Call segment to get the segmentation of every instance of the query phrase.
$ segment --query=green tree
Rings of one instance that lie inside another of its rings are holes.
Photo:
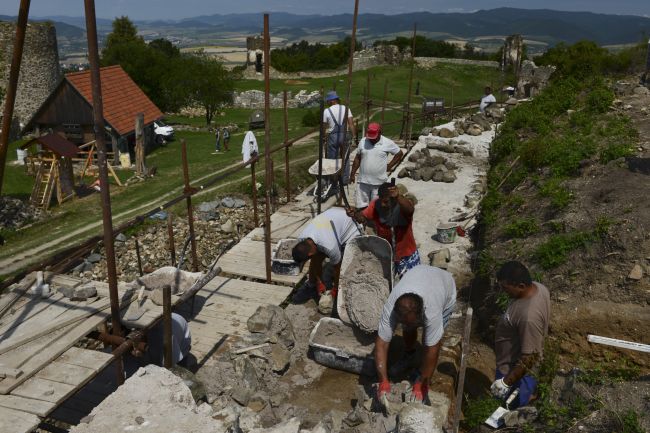
[[[180,57],[180,51],[178,47],[174,46],[172,42],[164,38],[160,38],[153,40],[149,43],[149,47],[158,51],[170,58],[175,57]]]
[[[127,16],[122,16],[115,19],[112,24],[112,32],[108,35],[105,49],[109,49],[115,45],[117,45],[129,42],[139,42],[144,44],[144,40],[139,36],[137,34],[137,28]]]
[[[206,124],[210,124],[217,110],[226,104],[232,102],[232,94],[234,87],[234,81],[230,72],[225,69],[221,63],[213,59],[202,53],[198,54],[183,56],[183,66],[182,71],[178,71],[178,83],[188,96],[190,100],[204,108],[206,112]]]

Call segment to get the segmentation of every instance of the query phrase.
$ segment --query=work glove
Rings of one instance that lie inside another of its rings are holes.
[[[376,399],[380,406],[387,412],[389,411],[389,405],[388,396],[391,391],[391,386],[390,381],[386,380],[379,383],[377,387]]]
[[[429,387],[427,383],[419,382],[421,381],[416,381],[413,385],[409,399],[410,402],[416,402],[423,403],[428,395],[428,391]]]
[[[505,399],[509,392],[510,386],[505,383],[503,377],[494,381],[491,386],[490,390],[493,396],[500,399]]]
[[[318,295],[322,295],[327,289],[324,283],[320,280],[318,280],[317,283],[317,291]]]

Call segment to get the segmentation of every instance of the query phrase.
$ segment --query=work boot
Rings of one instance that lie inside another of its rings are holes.
[[[319,296],[317,289],[315,284],[307,281],[297,290],[292,297],[292,302],[295,304],[302,304],[312,299],[317,300]]]
[[[404,351],[401,357],[388,369],[388,373],[390,377],[396,377],[406,372],[410,369],[416,367],[416,350],[414,349],[409,351]]]

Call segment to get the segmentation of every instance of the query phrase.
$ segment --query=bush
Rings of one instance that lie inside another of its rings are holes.
[[[604,88],[598,88],[593,90],[588,94],[587,98],[586,103],[588,110],[594,113],[603,113],[607,112],[613,103],[614,99],[614,93],[608,89]]]
[[[318,109],[314,110],[309,110],[303,115],[302,120],[302,125],[306,127],[315,127],[319,125],[320,121],[320,113]]]
[[[537,222],[534,218],[521,218],[515,220],[504,228],[505,234],[512,238],[524,238],[533,234],[537,233],[539,230],[539,226]]]
[[[534,253],[534,257],[543,269],[552,269],[564,263],[571,252],[585,246],[592,238],[591,233],[577,232],[575,233],[552,235],[549,240],[539,246]]]

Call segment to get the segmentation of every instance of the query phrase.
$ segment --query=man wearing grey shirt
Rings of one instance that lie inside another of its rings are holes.
[[[392,291],[384,306],[379,325],[375,349],[375,360],[379,381],[377,396],[381,403],[383,395],[390,392],[390,382],[388,377],[387,362],[389,344],[398,323],[402,325],[405,351],[414,354],[418,327],[423,326],[424,355],[419,371],[419,375],[412,387],[411,401],[424,402],[427,398],[430,379],[436,367],[444,331],[455,306],[456,296],[456,287],[453,277],[449,272],[428,265],[420,265],[408,270]]]

